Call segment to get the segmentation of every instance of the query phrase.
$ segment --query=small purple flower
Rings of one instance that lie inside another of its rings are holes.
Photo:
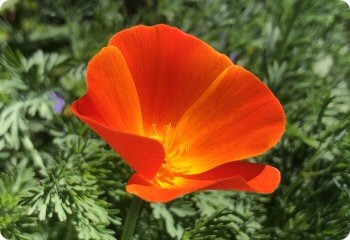
[[[54,92],[51,94],[51,98],[54,103],[53,110],[57,113],[59,114],[62,113],[63,109],[65,105],[65,101],[58,92]]]
[[[230,59],[234,62],[236,62],[238,59],[239,53],[237,52],[232,52],[230,55]]]

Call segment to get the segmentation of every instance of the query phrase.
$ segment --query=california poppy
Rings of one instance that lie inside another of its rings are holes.
[[[96,132],[136,171],[127,184],[127,191],[148,201],[157,202],[167,202],[188,193],[207,189],[238,190],[265,193],[273,193],[280,181],[280,172],[271,166],[247,162],[242,160],[262,154],[277,143],[285,130],[285,117],[283,109],[278,100],[264,83],[247,70],[235,64],[226,56],[217,52],[206,43],[176,28],[165,25],[155,26],[136,26],[119,32],[111,38],[108,45],[95,55],[88,65],[87,74],[87,93],[72,104],[72,111]]]

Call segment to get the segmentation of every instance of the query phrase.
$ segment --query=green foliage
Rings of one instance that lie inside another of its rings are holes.
[[[200,240],[211,239],[236,239],[241,240],[250,239],[258,236],[258,232],[263,226],[260,224],[265,218],[266,213],[261,203],[257,202],[254,203],[254,199],[243,193],[233,194],[230,192],[224,192],[220,193],[213,191],[209,192],[202,192],[195,195],[194,198],[196,205],[199,209],[200,215],[194,226],[185,233],[182,239],[196,239]]]
[[[1,138],[0,143],[1,148],[7,148],[15,150],[19,150],[21,146],[34,152],[33,144],[29,136],[31,132],[37,132],[45,129],[45,125],[37,121],[38,118],[44,120],[52,120],[53,116],[51,109],[53,104],[50,98],[50,91],[44,87],[50,79],[50,75],[58,66],[64,62],[65,57],[57,54],[45,54],[40,50],[27,60],[19,51],[14,51],[9,48],[2,56],[1,61],[1,70],[0,75],[2,80],[2,84],[0,88],[0,92],[2,100],[0,119],[1,128],[0,133]],[[38,153],[36,155],[37,160],[36,164],[43,165]]]
[[[26,162],[23,162],[16,166],[9,166],[8,173],[1,173],[0,192],[0,227],[3,235],[12,239],[32,239],[34,236],[33,231],[36,228],[37,218],[27,215],[29,206],[21,203],[22,199],[26,198],[30,195],[30,191],[34,189],[36,184],[33,178],[34,174],[32,170],[26,166]]]
[[[145,204],[139,217],[134,239],[235,239],[239,240],[296,239],[343,239],[350,231],[350,80],[350,45],[350,11],[343,1],[296,0],[267,1],[157,0],[117,1],[106,0],[78,1],[27,0],[23,1],[9,0],[0,11],[0,232],[6,239],[118,239],[130,204],[131,196],[125,192],[125,186],[132,172],[114,152],[84,124],[71,115],[69,104],[85,92],[85,74],[87,62],[108,40],[115,32],[132,25],[164,23],[176,26],[203,39],[220,51],[228,55],[234,53],[238,56],[236,63],[249,69],[262,79],[280,99],[287,113],[288,127],[282,141],[272,150],[254,160],[276,166],[282,172],[282,183],[274,194],[266,196],[248,193],[207,191],[191,194],[167,204]],[[52,97],[55,92],[67,102],[62,112],[56,111],[57,99]]]
[[[34,212],[38,212],[38,219],[42,221],[48,218],[57,218],[59,222],[67,222],[77,233],[79,239],[113,239],[113,231],[105,227],[112,223],[120,226],[120,220],[117,215],[118,211],[112,208],[110,204],[101,197],[104,193],[97,183],[100,179],[98,178],[101,171],[91,167],[101,165],[101,161],[106,159],[102,157],[97,159],[88,153],[92,150],[98,150],[101,146],[101,142],[87,141],[89,150],[87,151],[87,146],[76,146],[73,153],[67,153],[55,160],[56,164],[51,169],[44,173],[39,186],[35,190],[31,196],[27,201],[31,207],[28,212],[31,216]],[[103,171],[103,174],[108,173],[108,171]],[[72,147],[74,142],[70,142]]]

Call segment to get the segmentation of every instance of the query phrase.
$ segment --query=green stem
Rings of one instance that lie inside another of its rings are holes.
[[[123,228],[121,238],[120,240],[131,240],[133,235],[137,220],[143,203],[143,202],[144,201],[137,197],[134,197],[131,204],[126,217]]]
[[[65,238],[63,239],[69,240],[73,239],[72,238],[73,229],[72,222],[70,219],[68,219],[67,224],[65,231],[66,231],[65,236]]]

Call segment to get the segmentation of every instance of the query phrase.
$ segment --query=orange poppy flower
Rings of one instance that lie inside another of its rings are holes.
[[[251,73],[243,68],[232,63],[228,57],[216,51],[204,42],[176,28],[165,25],[149,26],[137,26],[122,31],[113,36],[108,45],[95,55],[88,65],[87,76],[88,91],[84,96],[73,103],[71,111],[102,137],[136,172],[128,182],[127,191],[148,201],[157,202],[167,202],[187,193],[208,189],[237,190],[265,193],[273,193],[280,181],[280,173],[275,167],[247,162],[242,160],[262,154],[278,142],[285,129],[285,116],[282,106],[267,86]]]

